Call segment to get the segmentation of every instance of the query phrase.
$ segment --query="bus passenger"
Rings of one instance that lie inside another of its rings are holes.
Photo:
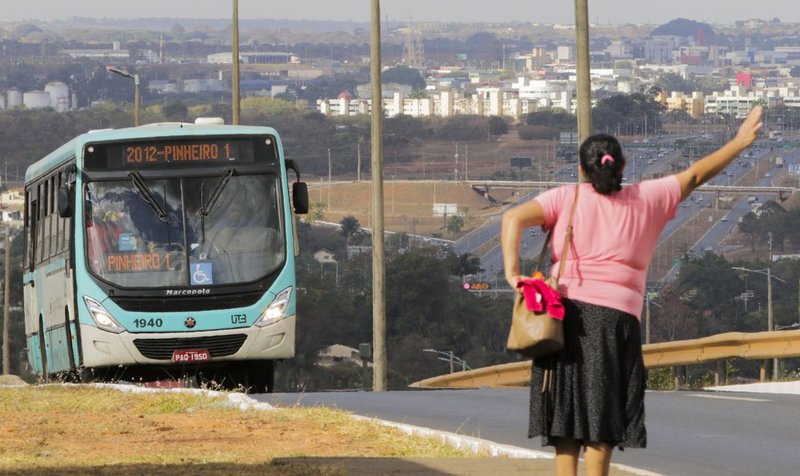
[[[87,223],[86,234],[89,266],[92,270],[99,273],[105,269],[104,263],[108,255],[129,249],[132,245],[135,250],[134,236],[129,233],[124,233],[125,229],[120,223],[123,215],[120,211],[116,210],[107,202],[99,202],[93,206],[92,219]]]

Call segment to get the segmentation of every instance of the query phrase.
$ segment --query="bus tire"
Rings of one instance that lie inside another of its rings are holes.
[[[248,362],[248,393],[273,393],[274,387],[275,360],[261,360]]]
[[[49,381],[49,374],[47,362],[47,357],[45,339],[45,330],[44,325],[43,318],[40,314],[39,319],[39,339],[40,353],[42,368],[42,379],[45,383]]]

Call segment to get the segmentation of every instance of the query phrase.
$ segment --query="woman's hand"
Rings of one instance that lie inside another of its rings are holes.
[[[526,277],[518,274],[516,274],[506,278],[508,282],[512,289],[516,291],[516,292],[521,294],[522,290],[518,285],[519,281],[520,281],[527,278]]]
[[[756,105],[750,112],[743,123],[740,126],[735,139],[743,149],[747,147],[756,139],[763,124],[761,120],[762,114],[762,106]]]

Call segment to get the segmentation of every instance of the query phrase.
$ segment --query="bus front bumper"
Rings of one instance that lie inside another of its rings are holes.
[[[123,332],[119,334],[108,332],[86,324],[81,324],[81,340],[83,348],[83,367],[102,367],[146,364],[161,365],[183,365],[173,360],[174,350],[209,350],[210,360],[189,362],[184,364],[209,364],[251,360],[271,360],[292,358],[295,354],[295,331],[296,315],[291,315],[274,324],[263,327],[253,326],[249,327],[211,331],[159,333],[137,333]]]

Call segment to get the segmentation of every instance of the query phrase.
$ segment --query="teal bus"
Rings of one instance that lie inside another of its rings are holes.
[[[58,376],[105,381],[147,381],[193,379],[202,385],[212,382],[223,388],[241,388],[260,393],[273,390],[275,361],[294,357],[296,308],[295,260],[298,250],[295,228],[296,215],[308,212],[308,191],[295,161],[285,159],[279,135],[273,128],[223,125],[221,119],[203,118],[195,123],[161,123],[115,130],[97,130],[80,135],[29,167],[25,179],[24,309],[28,359],[31,369],[45,380]]]

